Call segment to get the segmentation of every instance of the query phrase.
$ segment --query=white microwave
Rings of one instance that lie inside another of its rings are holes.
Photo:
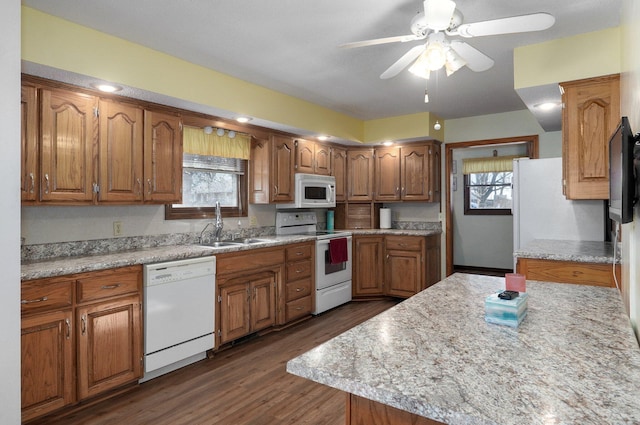
[[[277,208],[332,208],[336,206],[335,195],[335,176],[316,175],[312,174],[296,173],[294,179],[294,204],[277,204]]]

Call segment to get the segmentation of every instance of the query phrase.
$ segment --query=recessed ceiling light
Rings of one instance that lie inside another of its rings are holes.
[[[325,141],[329,139],[330,137],[331,136],[321,135],[316,138],[321,141]]]
[[[385,146],[389,146],[393,145],[393,141],[387,140],[389,141],[384,141],[382,144]]]
[[[534,105],[534,107],[540,110],[545,111],[549,111],[561,105],[557,102],[545,102],[538,104]]]
[[[99,90],[107,93],[111,93],[116,92],[122,90],[122,87],[117,86],[112,84],[104,83],[95,83],[91,84],[91,86]]]
[[[252,119],[251,117],[241,116],[240,116],[236,118],[236,121],[241,123],[245,123],[251,121]]]

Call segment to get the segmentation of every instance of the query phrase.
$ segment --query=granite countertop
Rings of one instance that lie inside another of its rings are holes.
[[[609,242],[595,241],[544,240],[542,239],[537,239],[513,253],[515,258],[525,258],[592,263],[607,263],[611,264],[613,260],[613,244]]]
[[[413,236],[425,236],[438,235],[442,233],[442,229],[352,229],[348,230],[354,235],[390,235]]]
[[[448,424],[472,425],[487,424],[515,425],[534,424],[640,424],[640,404],[637,397],[640,386],[640,351],[618,291],[612,288],[528,281],[528,314],[518,329],[487,323],[484,319],[484,298],[504,287],[504,278],[455,274],[356,327],[288,362],[288,372],[350,393]]]
[[[23,262],[21,266],[21,281],[72,274],[140,264],[148,264],[190,258],[215,255],[230,252],[236,252],[260,248],[271,247],[293,243],[315,240],[315,236],[296,236],[283,236],[259,237],[266,242],[247,245],[239,245],[216,248],[194,244],[164,246],[126,250],[88,255],[66,256],[34,261]]]

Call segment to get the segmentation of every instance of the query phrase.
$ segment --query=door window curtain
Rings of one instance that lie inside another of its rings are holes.
[[[236,132],[233,138],[229,137],[229,132],[225,131],[220,137],[215,130],[210,134],[205,133],[203,129],[198,127],[184,126],[183,133],[183,147],[184,153],[194,154],[206,156],[214,156],[228,158],[237,158],[249,160],[250,154],[250,147],[251,135]]]
[[[478,158],[469,158],[463,159],[463,174],[467,175],[477,173],[504,172],[513,171],[513,159],[523,157],[523,155],[513,155],[511,156],[502,156]]]

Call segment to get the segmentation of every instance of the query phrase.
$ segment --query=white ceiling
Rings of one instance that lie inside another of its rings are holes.
[[[550,29],[538,32],[466,39],[468,43],[495,60],[495,66],[488,71],[476,73],[465,67],[447,78],[441,69],[428,83],[430,103],[424,104],[425,81],[405,71],[392,79],[382,80],[378,76],[407,51],[422,41],[388,44],[351,49],[338,48],[340,44],[368,39],[410,34],[409,25],[412,17],[422,9],[421,0],[235,0],[231,1],[201,0],[172,1],[142,0],[22,0],[23,4],[45,12],[277,91],[305,100],[360,119],[366,120],[428,111],[446,119],[466,117],[525,109],[526,105],[513,88],[513,51],[515,47],[617,26],[620,21],[621,0],[456,0],[466,23],[544,11],[555,16],[557,22]],[[525,100],[529,103],[534,94],[528,93]]]

